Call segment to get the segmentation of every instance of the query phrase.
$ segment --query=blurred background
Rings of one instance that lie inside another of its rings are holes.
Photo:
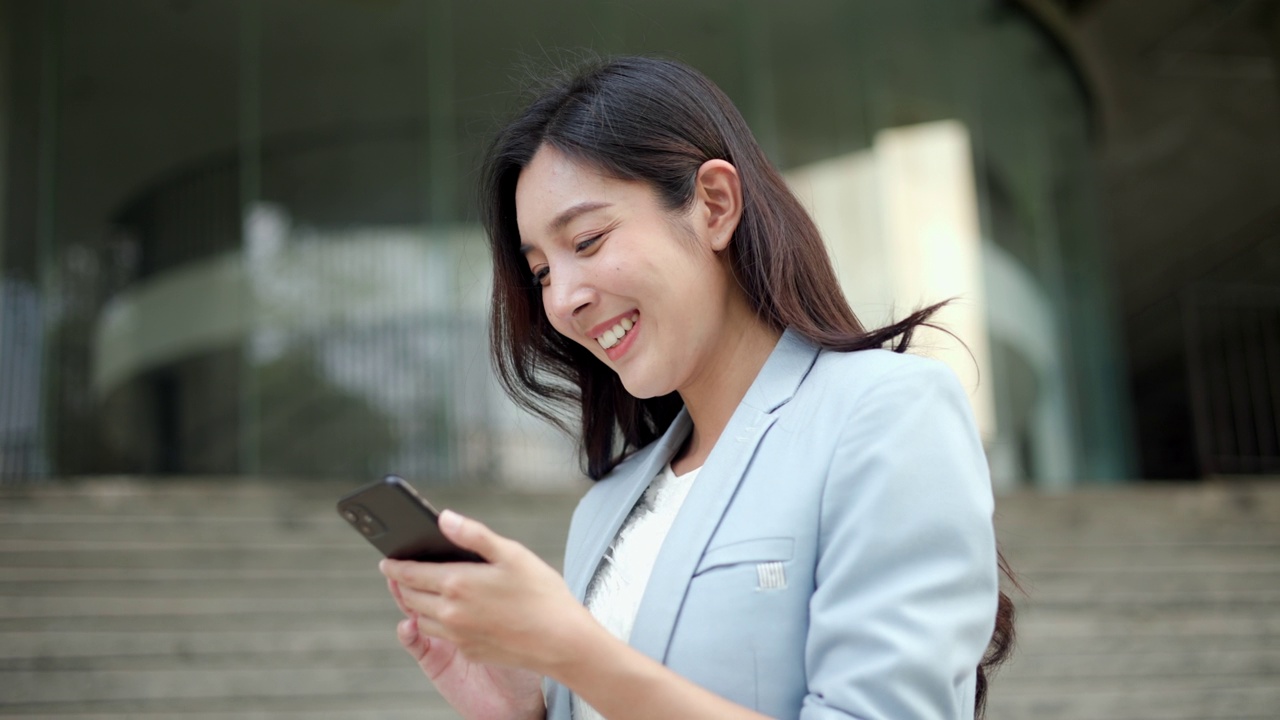
[[[331,593],[345,578],[377,592],[369,554],[328,508],[341,489],[395,471],[463,506],[470,502],[557,563],[567,510],[584,485],[571,442],[514,410],[491,377],[487,356],[488,262],[474,201],[477,163],[491,135],[521,104],[534,77],[592,54],[659,53],[697,66],[729,94],[823,229],[847,295],[866,324],[883,323],[925,303],[956,296],[944,319],[968,349],[933,335],[919,349],[950,362],[970,390],[1003,507],[1007,550],[1042,587],[1029,656],[1054,659],[1007,702],[1004,717],[1133,717],[1159,706],[1163,717],[1276,717],[1280,663],[1280,524],[1274,479],[1280,472],[1280,8],[1278,0],[734,0],[621,2],[469,0],[0,0],[0,630],[0,715],[289,712],[292,702],[339,692],[352,706],[304,709],[348,718],[366,710],[352,683],[416,709],[421,692],[387,689],[381,666],[402,668],[389,634],[350,625],[370,602],[369,592]],[[1137,715],[1075,704],[1089,683],[1198,646],[1215,654],[1166,666],[1147,695],[1122,701]],[[1155,638],[1112,667],[1091,653],[1136,617],[1185,629],[1174,649]],[[294,681],[227,672],[299,662],[295,699],[225,706],[231,696],[265,698]],[[1188,700],[1186,679],[1224,676],[1236,683]],[[218,693],[194,679],[223,668]],[[302,605],[319,614],[311,625],[291,613]],[[1151,620],[1152,602],[1175,614]]]
[[[575,466],[559,439],[511,410],[485,369],[488,268],[473,199],[476,167],[486,142],[538,74],[588,53],[657,52],[685,60],[707,73],[731,95],[823,226],[851,302],[872,325],[947,296],[961,299],[948,321],[974,352],[952,360],[971,388],[1000,488],[1275,472],[1280,466],[1279,189],[1275,3],[1252,0],[773,2],[520,3],[395,1],[6,0],[0,7],[0,232],[0,480],[106,474],[362,477],[389,469],[432,483],[564,484]]]

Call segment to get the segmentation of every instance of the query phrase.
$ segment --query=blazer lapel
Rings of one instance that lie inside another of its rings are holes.
[[[657,661],[664,662],[676,620],[695,569],[720,523],[760,443],[776,419],[775,410],[791,398],[816,359],[819,350],[789,329],[781,339],[727,425],[697,477],[660,551],[637,614],[629,644]],[[616,532],[619,519],[608,539]]]
[[[637,458],[630,473],[594,490],[600,495],[591,501],[600,510],[592,515],[591,523],[583,536],[583,548],[572,568],[566,566],[566,581],[579,601],[585,602],[586,592],[599,563],[621,526],[644,491],[684,442],[692,426],[687,410],[681,410],[662,437],[641,452],[642,456]]]

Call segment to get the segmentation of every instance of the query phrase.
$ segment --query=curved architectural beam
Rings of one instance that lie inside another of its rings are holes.
[[[166,364],[256,338],[282,337],[336,326],[370,324],[394,317],[419,317],[468,311],[483,314],[487,275],[483,259],[468,256],[485,252],[474,231],[461,228],[440,242],[427,238],[418,230],[368,229],[289,242],[270,252],[231,252],[169,271],[130,288],[113,298],[106,306],[95,329],[92,375],[93,388],[100,398],[133,377]]]
[[[1104,79],[1104,75],[1079,41],[1068,14],[1058,5],[1050,0],[1007,0],[1024,12],[1063,55],[1079,84],[1086,103],[1091,111],[1093,133],[1100,139],[1104,138],[1109,127],[1108,104],[1103,100],[1107,96]]]

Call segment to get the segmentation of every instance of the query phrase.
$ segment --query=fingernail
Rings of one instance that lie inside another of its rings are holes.
[[[462,516],[451,510],[446,509],[440,514],[439,523],[441,528],[447,531],[456,531],[462,523]]]
[[[379,561],[378,566],[379,571],[385,575],[388,570],[388,562],[385,558]]]

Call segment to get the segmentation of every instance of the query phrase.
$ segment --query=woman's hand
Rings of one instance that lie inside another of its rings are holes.
[[[537,718],[543,710],[538,680],[572,658],[571,638],[596,626],[588,611],[572,596],[559,573],[519,543],[499,536],[480,523],[446,510],[440,517],[440,529],[453,542],[482,556],[488,563],[425,563],[385,560],[380,565],[402,610],[413,622],[402,622],[399,631],[400,640],[453,706],[468,717],[483,717],[469,710],[482,711],[486,693],[508,698],[521,711],[505,715],[527,717],[536,699]]]
[[[501,537],[479,523],[447,511],[440,518],[441,531],[457,545],[481,555],[488,563],[421,563],[384,560],[381,565],[403,610],[417,617],[413,625],[402,624],[401,639],[445,697],[466,717],[542,717],[545,713],[535,680],[525,696],[524,679],[546,674],[567,686],[607,717],[643,720],[666,720],[671,717],[724,720],[767,720],[763,716],[703,689],[627,645],[597,623],[586,608],[573,597],[559,574],[521,544]],[[489,702],[490,697],[501,699],[501,704]]]
[[[388,579],[388,587],[406,618],[397,625],[397,638],[448,703],[467,720],[510,720],[514,718],[541,720],[545,712],[540,686],[541,678],[536,673],[516,668],[493,666],[472,662],[459,653],[456,646],[447,640],[427,636],[418,631],[417,615],[404,604],[400,587],[396,581]]]

